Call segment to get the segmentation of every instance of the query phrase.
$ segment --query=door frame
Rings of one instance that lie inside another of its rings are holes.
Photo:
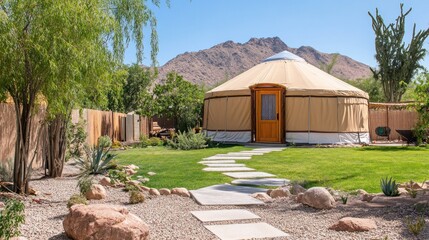
[[[275,91],[279,91],[279,103],[280,109],[279,116],[279,120],[280,128],[279,126],[280,142],[278,143],[285,143],[285,97],[286,91],[285,87],[280,85],[274,84],[257,84],[250,87],[251,93],[251,131],[252,135],[251,140],[252,142],[256,142],[257,136],[256,137],[257,131],[256,108],[256,92],[259,91],[264,91],[264,90],[268,91],[272,90]]]

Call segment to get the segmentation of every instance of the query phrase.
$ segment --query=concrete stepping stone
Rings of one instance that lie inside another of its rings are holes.
[[[240,186],[236,186],[224,184],[202,188],[197,190],[191,190],[190,192],[192,196],[197,203],[201,205],[215,206],[224,205],[264,205],[265,203],[261,201],[250,196],[250,194],[257,192],[263,192],[267,190],[265,189],[257,188]]]
[[[229,172],[224,172],[223,174],[233,178],[239,179],[246,178],[264,178],[275,177],[275,175],[269,173],[263,172],[235,172],[227,173]]]
[[[236,163],[235,160],[213,160],[209,161],[201,161],[197,163],[204,164],[217,164],[228,163],[233,164],[231,163]]]
[[[227,221],[238,220],[259,219],[260,219],[260,217],[253,213],[247,210],[239,209],[232,209],[230,210],[218,210],[196,211],[191,211],[191,214],[195,217],[202,222]]]
[[[245,167],[206,167],[208,168],[204,168],[203,171],[212,172],[232,172],[249,171],[253,171],[256,169]]]
[[[220,225],[205,225],[206,228],[222,240],[229,240],[248,239],[267,238],[286,237],[290,235],[280,230],[265,222],[259,223],[234,224]]]
[[[233,156],[225,156],[227,157],[217,156],[216,155],[211,157],[206,158],[202,159],[206,161],[209,160],[247,160],[251,159],[251,157],[247,157]]]
[[[206,165],[208,167],[245,167],[245,164],[231,163],[205,163],[207,164],[203,164]]]
[[[264,178],[262,179],[239,179],[233,180],[231,183],[233,184],[240,185],[244,185],[263,186],[283,186],[291,182],[287,179],[269,178]]]
[[[249,153],[234,152],[232,153],[222,154],[218,154],[214,156],[225,157],[251,157],[255,155],[260,155],[264,154],[259,152]]]
[[[263,155],[265,153],[262,151],[240,151],[242,152],[238,152],[244,154],[259,155]],[[233,154],[231,153],[230,153],[228,154]]]
[[[251,151],[282,151],[287,148],[255,148]]]
[[[262,192],[266,192],[267,190],[268,189],[252,187],[244,186],[238,186],[227,184],[217,184],[219,185],[214,185],[198,189],[197,191],[214,191],[212,190],[219,191],[230,192],[239,193],[243,194],[250,195],[254,193]]]

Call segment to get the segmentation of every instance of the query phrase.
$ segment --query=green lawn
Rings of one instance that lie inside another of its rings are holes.
[[[429,149],[412,147],[365,147],[363,148],[289,148],[281,152],[275,152],[259,156],[255,156],[249,161],[240,161],[248,166],[260,171],[264,171],[275,174],[280,177],[307,182],[308,186],[325,186],[347,191],[362,188],[370,192],[380,192],[379,185],[380,177],[391,176],[398,181],[403,182],[411,179],[418,181],[429,180]],[[147,186],[157,188],[185,187],[190,189],[194,189],[210,185],[230,182],[231,179],[216,172],[204,172],[200,170],[205,166],[196,163],[203,158],[217,154],[244,150],[246,147],[236,146],[231,147],[215,148],[201,150],[183,151],[172,150],[161,147],[151,147],[143,149],[135,149],[119,152],[117,158],[121,164],[134,164],[140,167],[139,174],[146,176],[147,172],[152,171],[158,174],[153,176]]]
[[[206,166],[197,163],[203,158],[222,153],[235,152],[250,149],[240,146],[230,146],[225,147],[185,151],[168,149],[163,147],[153,147],[132,149],[124,151],[114,152],[118,155],[116,159],[123,165],[130,164],[134,164],[140,167],[139,171],[136,175],[142,175],[150,178],[150,180],[146,185],[155,188],[164,188],[185,187],[189,189],[196,189],[211,185],[230,182],[230,178],[219,173],[213,172],[205,172],[201,170]],[[146,175],[150,171],[157,173],[156,175],[151,177]]]
[[[364,147],[362,148],[289,148],[281,152],[276,152],[260,156],[254,156],[252,161],[246,162],[249,167],[275,174],[280,177],[307,182],[307,187],[314,186],[324,186],[347,191],[355,190],[361,188],[369,192],[381,192],[379,185],[380,179],[390,175],[399,182],[414,180],[420,182],[426,179],[429,180],[429,149],[425,148],[411,147]]]

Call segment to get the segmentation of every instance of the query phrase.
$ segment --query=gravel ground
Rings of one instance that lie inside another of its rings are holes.
[[[367,208],[339,205],[335,209],[322,211],[309,208],[295,203],[290,199],[277,200],[264,206],[238,207],[211,207],[198,205],[191,199],[173,195],[167,196],[152,197],[148,196],[144,203],[132,205],[127,204],[129,194],[119,189],[108,188],[108,198],[104,201],[91,201],[91,203],[103,203],[125,205],[130,211],[143,219],[150,227],[150,239],[217,239],[198,220],[191,215],[190,211],[214,209],[231,209],[236,208],[247,209],[260,216],[262,221],[267,222],[291,235],[287,239],[384,239],[387,235],[389,240],[394,239],[412,239],[402,221],[412,212],[412,207],[399,207]],[[77,180],[73,178],[61,178],[59,179],[51,179],[35,180],[30,183],[40,194],[26,201],[26,222],[22,227],[22,235],[31,239],[68,239],[63,232],[62,221],[68,212],[66,205],[68,198],[74,193],[78,191],[76,187]],[[329,226],[333,224],[339,219],[346,216],[361,217],[375,219],[379,229],[363,233],[347,233],[328,230]],[[427,227],[419,239],[429,239],[429,231]],[[261,222],[258,220],[233,222],[235,223]],[[39,204],[31,199],[41,200]]]

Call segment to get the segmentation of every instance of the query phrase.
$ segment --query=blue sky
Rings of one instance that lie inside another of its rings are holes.
[[[170,9],[163,3],[160,8],[154,9],[158,22],[159,50],[158,59],[160,66],[180,53],[202,50],[228,40],[243,43],[254,37],[270,37],[279,36],[289,47],[311,46],[320,51],[330,53],[341,53],[371,66],[376,66],[374,42],[374,36],[368,11],[375,12],[376,6],[386,22],[393,22],[399,14],[401,1],[391,0],[360,0],[356,1],[346,0],[238,0],[171,0]],[[409,0],[404,2],[404,9],[414,8],[407,18],[407,41],[412,33],[412,24],[417,23],[417,29],[429,28],[429,0]],[[131,43],[126,52],[125,63],[129,64],[135,62],[135,50]],[[149,56],[149,32],[146,32],[145,59],[144,64],[150,65]],[[426,58],[422,65],[429,69],[429,57]],[[423,47],[429,50],[429,39]]]

